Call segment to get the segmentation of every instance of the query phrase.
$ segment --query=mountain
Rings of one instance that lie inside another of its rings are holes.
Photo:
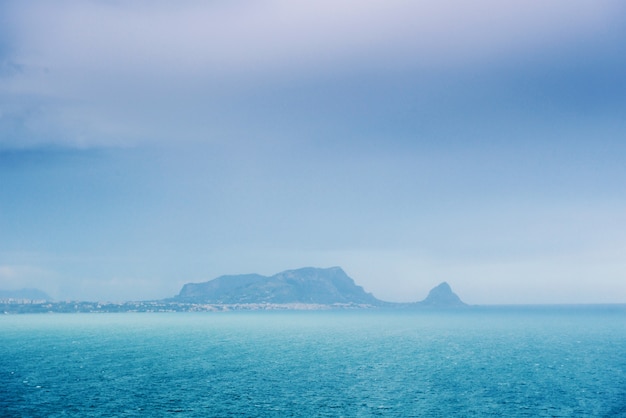
[[[452,307],[460,307],[467,306],[452,290],[447,282],[443,282],[431,290],[426,298],[422,301],[417,303],[418,306],[425,307],[447,308]]]
[[[338,304],[351,304],[373,306],[421,308],[454,308],[467,306],[452,290],[448,284],[444,282],[432,289],[424,301],[411,303],[395,303],[381,301],[356,284],[340,267],[324,268],[307,267],[299,269],[286,271],[270,276],[256,274],[234,275],[225,275],[206,282],[185,284],[178,295],[169,300],[174,302],[189,303],[222,304],[288,304],[295,303],[329,305]]]
[[[52,300],[49,295],[42,291],[38,289],[28,288],[16,290],[0,290],[0,300],[10,299],[17,300],[43,300],[48,301]]]
[[[308,267],[294,270],[285,271],[269,277],[256,274],[221,276],[208,282],[185,284],[174,300],[181,302],[220,304],[272,303],[277,304],[298,303],[331,305],[332,304],[358,304],[379,306],[386,303],[379,300],[359,286],[339,267],[334,267],[325,269]]]

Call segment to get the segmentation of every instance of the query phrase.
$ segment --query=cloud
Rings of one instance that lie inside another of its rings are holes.
[[[323,1],[314,2],[270,0],[266,1],[206,2],[184,1],[171,4],[148,2],[121,3],[100,1],[29,2],[17,10],[21,60],[33,67],[82,72],[88,70],[98,74],[133,73],[144,78],[146,69],[163,75],[174,74],[196,77],[220,75],[257,73],[273,69],[304,70],[312,66],[322,66],[360,57],[377,61],[391,51],[390,59],[396,54],[421,58],[450,60],[484,51],[494,51],[524,46],[540,48],[564,37],[586,36],[606,26],[623,7],[616,1],[503,2],[484,0],[470,3],[454,0],[437,2],[394,0],[385,2],[374,0],[337,2]]]
[[[72,147],[124,145],[147,141],[213,140],[225,136],[242,136],[238,126],[250,124],[241,113],[257,112],[244,107],[256,95],[263,95],[259,108],[272,99],[267,90],[294,89],[302,80],[352,77],[363,72],[462,71],[506,60],[516,62],[519,55],[546,54],[555,48],[598,36],[625,16],[621,1],[531,1],[517,2],[444,0],[439,2],[399,0],[323,1],[314,2],[281,0],[217,2],[185,0],[176,3],[141,1],[134,2],[66,0],[52,3],[43,1],[9,2],[2,12],[11,17],[1,35],[6,46],[0,56],[0,119],[2,123],[0,147],[31,146],[44,143],[59,143]]]

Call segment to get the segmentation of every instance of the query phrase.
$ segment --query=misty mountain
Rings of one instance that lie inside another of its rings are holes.
[[[422,301],[415,304],[424,307],[434,307],[432,308],[441,307],[460,307],[467,306],[452,290],[447,282],[443,282],[431,290],[426,298]]]
[[[272,303],[280,304],[291,303],[324,304],[361,304],[378,306],[386,303],[379,300],[359,286],[339,267],[325,268],[315,268],[310,267],[294,270],[288,270],[269,277],[256,274],[221,276],[208,282],[185,284],[178,295],[173,299],[182,302],[188,302],[222,304]]]
[[[299,303],[331,305],[336,304],[354,304],[376,306],[414,308],[418,307],[431,308],[451,308],[468,306],[451,290],[449,285],[445,282],[432,289],[424,301],[412,303],[396,303],[381,301],[356,284],[340,267],[324,268],[310,267],[285,271],[269,277],[257,274],[227,275],[202,283],[186,283],[173,301],[191,303],[224,304],[255,304],[272,303],[276,304]]]

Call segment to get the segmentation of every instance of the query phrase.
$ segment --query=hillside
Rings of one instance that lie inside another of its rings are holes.
[[[443,282],[431,290],[428,295],[423,301],[416,303],[417,306],[434,308],[443,307],[447,308],[458,307],[462,307],[467,306],[452,290],[447,282]]]
[[[270,303],[280,304],[295,303],[320,304],[356,304],[380,306],[384,303],[365,291],[359,286],[339,267],[325,268],[315,268],[310,267],[294,270],[288,270],[269,277],[256,274],[222,276],[207,282],[186,284],[174,299],[181,302],[224,304]]]

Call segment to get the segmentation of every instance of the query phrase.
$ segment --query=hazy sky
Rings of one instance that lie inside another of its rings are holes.
[[[35,286],[60,299],[115,300],[162,298],[176,295],[183,283],[209,280],[222,274],[255,273],[268,274],[305,266],[341,266],[359,284],[379,298],[394,301],[421,301],[432,287],[445,280],[468,304],[626,302],[626,5],[622,0],[426,1],[413,0],[305,1],[294,0],[174,1],[6,1],[0,2],[0,290]]]

